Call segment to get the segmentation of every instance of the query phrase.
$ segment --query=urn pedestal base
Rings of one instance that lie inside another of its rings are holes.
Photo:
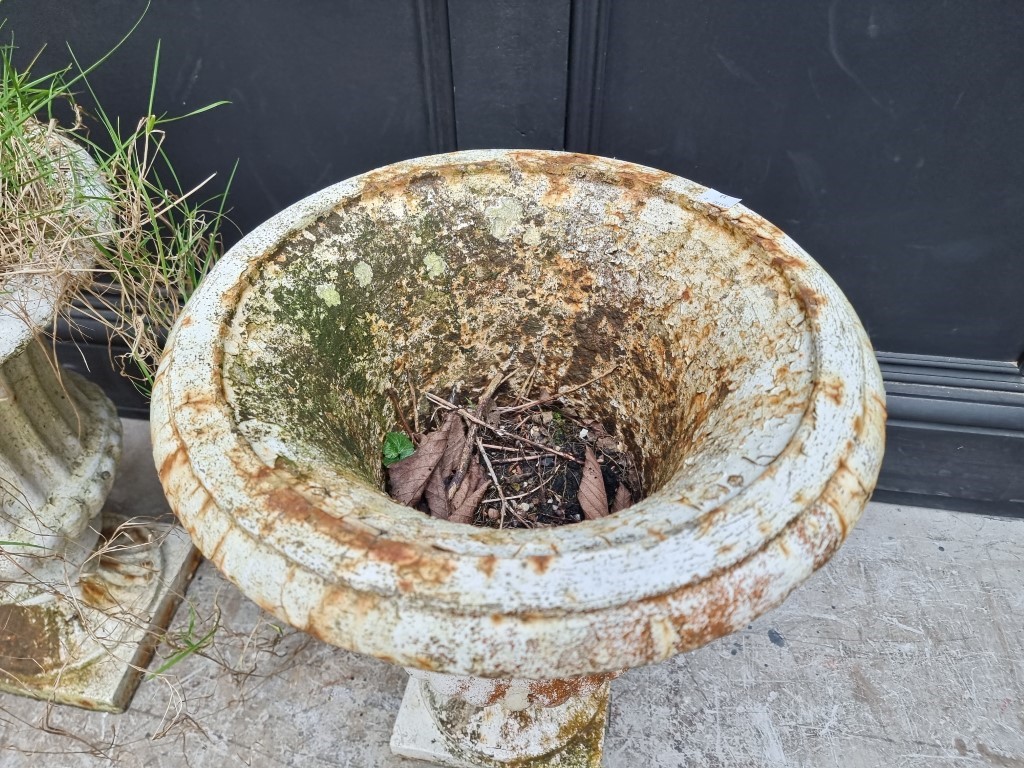
[[[198,562],[198,554],[184,530],[146,518],[115,513],[104,507],[121,453],[122,427],[113,404],[98,387],[71,372],[60,370],[45,344],[29,337],[0,361],[0,690],[80,707],[117,712],[125,709],[159,638],[159,628],[165,626]]]
[[[431,689],[427,681],[414,677],[409,680],[392,734],[390,746],[394,754],[453,768],[554,768],[600,768],[608,716],[610,682],[604,682],[586,694],[571,698],[557,707],[530,706],[521,710],[510,710],[500,704],[481,707],[441,696]],[[537,755],[536,741],[524,736],[527,729],[542,737],[542,731],[559,744],[552,750]],[[503,741],[508,736],[507,744],[493,744],[493,738]]]
[[[24,587],[18,602],[0,603],[0,691],[96,710],[124,712],[159,640],[200,559],[187,534],[176,526],[132,519],[104,512],[101,516],[103,526],[96,548],[90,553],[77,579],[64,584],[42,583]]]

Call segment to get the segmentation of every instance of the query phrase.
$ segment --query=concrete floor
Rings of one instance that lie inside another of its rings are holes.
[[[1024,522],[923,509],[873,504],[838,555],[777,609],[743,631],[668,662],[629,672],[614,682],[605,768],[762,767],[937,768],[972,766],[1024,767]],[[275,766],[378,768],[425,765],[391,756],[387,743],[407,678],[403,670],[321,644],[262,613],[204,562],[168,635],[179,642],[193,620],[198,638],[219,622],[211,646],[173,666],[164,676],[142,684],[127,714],[93,713],[0,695],[0,766],[188,766],[192,767]],[[144,424],[128,422],[124,464],[113,504],[153,515],[164,508],[150,463]],[[157,656],[174,653],[165,643]]]

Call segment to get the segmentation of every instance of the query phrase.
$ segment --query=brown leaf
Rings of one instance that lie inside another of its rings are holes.
[[[609,509],[601,468],[591,448],[586,446],[586,456],[579,488],[578,499],[585,516],[589,520],[601,518],[608,515]]]
[[[472,494],[476,489],[482,477],[482,470],[478,461],[473,461],[468,466],[466,473],[458,487],[453,489],[449,487],[449,492],[454,491],[450,500],[453,509],[457,509],[464,504],[466,498]]]
[[[485,476],[479,461],[474,461],[470,466],[466,476],[451,502],[453,510],[449,519],[453,522],[472,523],[474,513],[480,504],[490,485],[490,481]]]
[[[457,469],[466,441],[465,426],[461,417],[456,412],[449,412],[442,423],[440,430],[448,433],[447,443],[439,467],[440,474],[442,481],[447,482],[451,474]]]
[[[439,430],[425,436],[414,454],[388,467],[388,476],[391,488],[391,494],[397,501],[408,506],[414,506],[421,498],[431,475],[443,457],[448,439],[448,430]]]
[[[620,482],[616,491],[616,494],[612,504],[611,511],[614,514],[633,505],[633,501],[631,493],[625,483]]]
[[[449,519],[451,510],[447,496],[447,491],[442,474],[442,467],[444,463],[443,458],[440,465],[434,469],[429,478],[425,490],[425,495],[430,514],[434,517],[440,519]]]

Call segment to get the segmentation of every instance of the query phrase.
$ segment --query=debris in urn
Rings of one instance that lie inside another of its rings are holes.
[[[401,441],[401,432],[388,433],[384,453],[390,494],[398,501],[441,519],[500,528],[528,528],[560,525],[603,517],[631,506],[641,495],[639,476],[634,463],[619,441],[596,420],[588,418],[571,394],[609,374],[609,370],[598,377],[554,394],[543,388],[536,397],[529,397],[529,378],[518,395],[504,387],[511,376],[495,375],[474,405],[428,394],[424,396],[434,410],[433,427],[411,437],[416,446],[414,453],[396,461],[393,446]],[[397,396],[391,397],[405,430],[410,424],[399,410]]]

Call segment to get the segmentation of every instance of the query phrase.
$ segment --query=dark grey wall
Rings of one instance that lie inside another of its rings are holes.
[[[802,0],[795,2],[676,0],[155,0],[134,36],[93,79],[108,110],[134,121],[144,108],[155,41],[163,39],[163,76],[157,94],[158,109],[179,113],[222,98],[233,104],[176,126],[167,148],[189,182],[241,160],[232,199],[236,224],[244,232],[293,201],[334,181],[393,161],[451,149],[493,146],[568,149],[624,158],[677,173],[736,196],[786,230],[830,272],[851,299],[880,354],[889,395],[891,447],[878,488],[890,497],[1018,513],[1024,506],[1024,385],[1018,364],[1024,351],[1024,255],[1020,246],[1024,199],[1024,6],[1017,0]],[[141,0],[8,0],[0,9],[27,56],[47,42],[41,66],[65,60],[65,39],[85,61],[112,46],[145,7]]]
[[[1024,220],[1024,10],[1021,2],[939,2],[924,0],[679,3],[633,0],[611,3],[603,97],[598,113],[599,139],[589,147],[598,153],[626,157],[697,179],[744,200],[791,235],[828,269],[855,305],[876,346],[887,351],[1016,361],[1024,352],[1024,260],[1018,223]]]
[[[233,103],[169,128],[168,148],[177,169],[196,183],[215,170],[225,178],[237,158],[239,165],[232,197],[233,219],[243,233],[294,201],[333,182],[400,159],[454,149],[454,138],[436,136],[428,106],[430,87],[425,36],[432,27],[416,0],[332,0],[284,2],[277,0],[155,0],[133,36],[91,79],[105,109],[134,123],[145,111],[156,41],[162,40],[161,70],[155,109],[177,115],[224,98]],[[92,62],[116,44],[147,6],[143,0],[8,0],[0,9],[26,60],[46,44],[38,69],[67,62],[66,40],[82,62]]]

